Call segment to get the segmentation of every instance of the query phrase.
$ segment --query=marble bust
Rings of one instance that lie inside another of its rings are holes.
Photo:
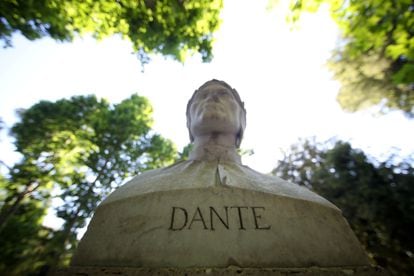
[[[238,93],[225,82],[212,80],[204,84],[194,93],[187,106],[187,124],[193,148],[188,159],[167,167],[140,174],[110,194],[98,207],[72,261],[72,266],[141,267],[158,268],[219,267],[223,268],[231,266],[256,268],[261,267],[289,268],[328,267],[356,267],[369,265],[366,255],[338,208],[322,197],[305,188],[273,176],[264,175],[242,164],[237,149],[240,145],[246,125],[246,111]]]

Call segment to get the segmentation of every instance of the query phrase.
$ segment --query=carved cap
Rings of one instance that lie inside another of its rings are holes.
[[[197,93],[207,86],[214,84],[218,84],[224,87],[230,91],[231,91],[233,95],[240,107],[241,113],[240,111],[239,117],[240,115],[240,122],[239,132],[237,133],[236,142],[236,146],[238,149],[240,145],[242,140],[244,131],[246,126],[246,111],[244,105],[237,91],[228,84],[226,82],[214,79],[213,79],[209,81],[208,81],[201,86],[196,90],[195,91],[190,99],[187,104],[186,114],[187,120],[187,127],[189,131],[190,141],[192,142],[194,141],[194,137],[191,131],[190,125],[191,119],[190,112],[190,108]]]

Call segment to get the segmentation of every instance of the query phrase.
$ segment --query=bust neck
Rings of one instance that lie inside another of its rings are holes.
[[[189,155],[189,160],[218,161],[224,161],[233,162],[241,164],[241,158],[237,152],[236,145],[236,139],[233,134],[216,134],[212,134],[199,136],[194,138],[193,148]]]

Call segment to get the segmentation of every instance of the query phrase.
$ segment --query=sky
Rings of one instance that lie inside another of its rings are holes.
[[[339,32],[325,9],[315,15],[304,16],[298,29],[293,31],[285,24],[284,5],[270,11],[266,9],[267,1],[225,0],[221,16],[223,21],[220,30],[215,34],[214,57],[212,63],[202,63],[199,55],[192,56],[183,64],[161,56],[151,56],[152,60],[143,70],[129,42],[116,37],[108,38],[98,42],[91,38],[76,39],[73,43],[59,43],[47,38],[31,42],[16,34],[13,38],[13,48],[0,49],[0,116],[9,127],[16,122],[15,109],[28,108],[40,100],[54,100],[75,95],[94,94],[115,103],[137,93],[150,99],[154,110],[154,130],[172,140],[179,150],[189,142],[185,114],[186,105],[193,92],[205,82],[213,78],[226,81],[239,92],[247,110],[247,126],[241,148],[253,150],[253,155],[243,157],[243,163],[263,173],[268,173],[275,167],[283,152],[300,139],[314,136],[321,141],[334,137],[350,142],[355,146],[376,157],[383,157],[392,148],[398,148],[403,155],[414,152],[414,134],[413,121],[408,120],[399,111],[383,116],[376,116],[369,111],[352,114],[344,112],[335,100],[339,85],[324,65],[338,41]],[[11,164],[19,158],[14,152],[11,141],[3,130],[0,142],[1,160]]]

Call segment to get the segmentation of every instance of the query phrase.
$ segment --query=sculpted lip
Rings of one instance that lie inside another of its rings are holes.
[[[217,102],[210,102],[212,101],[204,103],[204,105],[202,106],[206,107],[210,107],[223,106],[223,105]]]
[[[208,103],[212,104],[210,103],[215,104],[221,104],[221,101],[213,98],[212,96],[211,98],[209,98],[205,100],[204,101],[205,104],[210,104]]]

